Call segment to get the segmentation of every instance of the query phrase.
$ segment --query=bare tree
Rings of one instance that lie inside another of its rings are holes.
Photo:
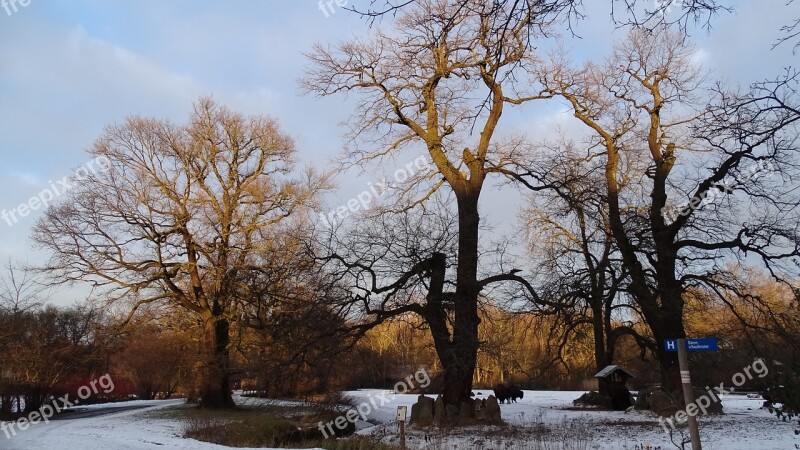
[[[541,185],[550,187],[531,196],[531,204],[524,212],[524,223],[531,254],[538,267],[536,283],[540,285],[540,295],[550,297],[553,305],[558,305],[553,313],[565,316],[564,343],[583,325],[591,325],[593,333],[595,366],[598,371],[613,363],[618,341],[625,336],[632,336],[643,348],[648,339],[638,333],[633,322],[638,316],[626,293],[628,282],[627,272],[613,238],[604,189],[602,162],[590,156],[579,154],[573,142],[566,141],[551,149],[540,149],[529,173],[518,175],[525,185],[531,177]],[[612,395],[605,383],[600,383],[600,393],[608,396]]]
[[[128,302],[129,318],[143,305],[166,302],[200,319],[204,332],[204,368],[201,405],[208,407],[234,407],[229,387],[229,325],[241,317],[237,292],[246,273],[260,270],[255,256],[269,245],[269,229],[300,213],[325,185],[310,171],[302,181],[289,180],[294,150],[293,140],[281,132],[275,120],[262,116],[245,117],[204,98],[197,102],[188,124],[181,126],[148,118],[132,117],[120,125],[109,126],[92,148],[91,154],[104,160],[110,169],[87,177],[66,199],[50,209],[34,228],[33,240],[52,254],[44,269],[58,282],[86,282],[105,289],[111,302]]]
[[[318,45],[308,56],[312,64],[302,84],[306,91],[324,96],[353,91],[360,94],[362,100],[350,122],[353,147],[351,155],[358,164],[419,145],[425,148],[436,168],[435,177],[417,178],[415,186],[424,191],[419,198],[426,199],[443,184],[454,194],[458,219],[458,246],[455,288],[452,296],[454,316],[452,333],[439,351],[445,370],[444,402],[456,407],[469,398],[478,347],[478,300],[481,290],[490,284],[512,280],[509,273],[478,279],[480,218],[478,204],[486,179],[494,171],[492,161],[509,148],[497,134],[502,115],[507,107],[551,96],[531,89],[528,69],[537,62],[527,43],[536,31],[532,21],[544,25],[545,17],[533,17],[516,8],[496,2],[472,1],[461,3],[439,0],[423,0],[403,9],[391,32],[377,31],[369,39],[356,39],[331,49]],[[444,270],[445,254],[429,254],[423,264],[428,271]],[[508,25],[504,32],[496,33],[502,23]]]
[[[334,305],[341,311],[340,315],[350,318],[346,331],[360,337],[384,322],[411,314],[419,316],[430,330],[437,353],[445,369],[456,364],[454,359],[460,357],[452,349],[455,300],[453,288],[457,283],[457,274],[454,280],[452,270],[456,263],[458,236],[456,231],[458,220],[450,207],[436,194],[429,202],[419,208],[411,209],[395,214],[371,214],[351,227],[333,232],[313,250],[328,272],[337,275],[346,291],[353,294],[338,297]]]
[[[696,96],[703,78],[691,63],[692,49],[680,35],[663,29],[656,32],[636,28],[627,40],[616,45],[613,55],[602,67],[591,63],[576,71],[561,65],[543,75],[543,82],[570,104],[576,117],[592,132],[591,150],[604,158],[606,198],[611,231],[631,280],[629,288],[652,332],[665,384],[673,388],[678,386],[676,358],[663,350],[663,339],[685,337],[683,322],[684,293],[689,286],[713,289],[725,257],[739,258],[756,254],[768,268],[776,268],[797,253],[797,197],[792,188],[764,174],[773,170],[780,176],[792,178],[796,165],[792,149],[797,139],[796,128],[799,119],[794,92],[787,89],[797,84],[794,78],[770,86],[759,85],[753,93],[733,96],[719,89],[716,100]],[[697,107],[704,102],[716,102],[704,110]]]
[[[33,309],[40,307],[46,302],[49,297],[49,292],[45,284],[36,275],[33,271],[21,265],[15,263],[9,260],[4,267],[5,272],[0,280],[0,311],[15,315]]]

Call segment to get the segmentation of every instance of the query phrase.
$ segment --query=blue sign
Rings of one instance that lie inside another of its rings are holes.
[[[686,350],[691,352],[718,351],[718,342],[716,338],[704,338],[700,339],[685,339]],[[664,339],[664,349],[668,352],[677,352],[677,339]]]

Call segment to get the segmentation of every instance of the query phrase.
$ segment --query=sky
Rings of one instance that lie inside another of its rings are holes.
[[[106,125],[118,123],[133,114],[181,122],[186,120],[193,102],[205,94],[235,110],[249,114],[268,114],[278,119],[284,131],[295,138],[300,165],[312,165],[323,170],[343,152],[343,122],[352,112],[353,98],[302,96],[296,83],[307,65],[304,55],[314,43],[332,44],[369,31],[364,19],[333,4],[323,12],[317,0],[233,0],[229,1],[187,0],[18,0],[13,4],[0,0],[0,212],[13,210],[91,161],[87,151]],[[703,65],[731,85],[744,85],[778,75],[787,66],[798,64],[790,44],[771,49],[781,27],[800,15],[800,1],[787,6],[785,0],[734,0],[735,11],[715,17],[712,29],[692,31]],[[609,51],[612,40],[623,37],[625,30],[616,30],[609,16],[608,0],[587,0],[587,17],[575,30],[580,37],[564,36],[564,42],[576,58],[601,58]],[[12,260],[37,264],[48,256],[33,247],[28,234],[44,208],[35,209],[12,224],[0,217],[0,261]],[[576,126],[564,104],[550,102],[515,111],[509,120],[510,127],[537,136]],[[338,189],[326,198],[329,209],[341,204],[368,187],[376,172],[352,172],[337,177]],[[499,217],[513,221],[520,196],[508,188],[494,188],[482,197],[482,208],[499,210]],[[52,297],[56,303],[69,303],[85,296],[85,289],[61,289]],[[345,0],[348,5],[364,5],[369,0]],[[396,160],[400,168],[415,157]],[[381,167],[388,173],[394,167]]]

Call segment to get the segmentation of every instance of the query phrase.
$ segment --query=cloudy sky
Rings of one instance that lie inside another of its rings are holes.
[[[0,210],[12,210],[88,161],[87,149],[107,125],[134,114],[184,121],[192,104],[200,95],[212,95],[217,100],[240,112],[273,115],[296,140],[300,161],[322,168],[342,151],[341,121],[349,115],[348,100],[341,98],[318,99],[299,95],[296,82],[306,64],[303,55],[315,42],[334,43],[367,30],[362,18],[335,7],[324,15],[317,0],[212,1],[188,0],[69,0],[29,0],[26,7],[18,3],[0,9]],[[789,44],[771,51],[779,27],[800,16],[800,1],[786,7],[786,0],[736,0],[734,13],[716,17],[712,31],[694,31],[702,63],[718,77],[742,85],[779,74],[785,66],[798,64]],[[608,1],[589,0],[588,17],[577,29],[581,39],[566,37],[566,43],[577,57],[603,57],[613,39],[621,36],[610,21]],[[46,256],[32,248],[27,235],[40,213],[38,209],[11,226],[0,219],[0,258],[36,263]],[[539,135],[549,133],[557,126],[571,126],[566,107],[554,102],[517,113],[514,126]],[[333,207],[367,187],[370,175],[354,174],[339,177],[340,189],[328,199]],[[495,193],[484,197],[484,202],[509,210],[514,205],[508,196]],[[80,296],[79,290],[65,290],[54,298],[59,302],[68,302]],[[348,0],[362,5],[368,0]]]

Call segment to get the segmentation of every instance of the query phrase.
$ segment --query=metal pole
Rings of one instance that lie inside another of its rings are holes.
[[[688,364],[685,339],[677,339],[679,366],[685,404],[687,407],[695,402]],[[696,416],[687,414],[692,446],[692,450],[702,450]]]

